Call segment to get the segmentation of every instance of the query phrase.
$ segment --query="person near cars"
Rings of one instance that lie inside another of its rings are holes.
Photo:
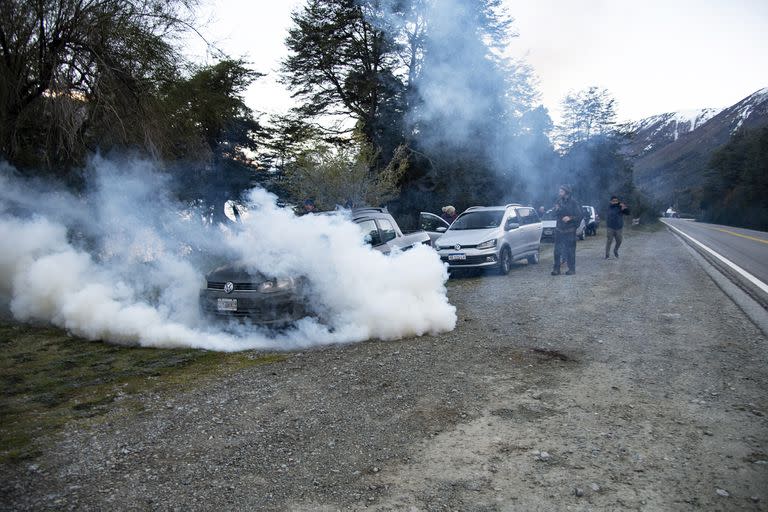
[[[455,221],[458,216],[455,207],[451,205],[447,205],[442,208],[442,212],[441,218],[446,221],[450,225]]]
[[[310,198],[304,200],[300,209],[296,211],[296,214],[300,216],[316,212],[318,211],[316,206],[314,200]]]
[[[623,215],[629,215],[630,211],[628,207],[616,196],[612,196],[610,200],[606,222],[607,236],[605,251],[605,259],[609,258],[611,246],[615,239],[615,245],[613,249],[614,256],[618,259],[619,255],[618,251],[623,239],[622,233],[623,229]]]
[[[568,269],[565,275],[573,275],[576,271],[575,259],[576,241],[577,236],[576,232],[581,220],[581,207],[572,197],[572,191],[569,185],[561,185],[559,189],[559,196],[553,209],[556,217],[554,257],[554,265],[551,275],[560,275],[561,265],[563,260],[567,263]]]

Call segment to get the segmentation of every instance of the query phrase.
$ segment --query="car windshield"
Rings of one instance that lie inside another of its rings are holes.
[[[454,221],[449,230],[453,231],[458,230],[483,229],[498,227],[500,225],[504,215],[504,210],[494,210],[490,211],[481,211],[465,212]]]

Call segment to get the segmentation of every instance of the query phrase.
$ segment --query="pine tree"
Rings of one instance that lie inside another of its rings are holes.
[[[576,144],[587,141],[596,136],[605,136],[614,133],[616,121],[615,101],[607,89],[603,89],[593,86],[580,91],[570,93],[562,100],[563,120],[558,127],[558,133],[557,137],[559,145],[566,150]]]

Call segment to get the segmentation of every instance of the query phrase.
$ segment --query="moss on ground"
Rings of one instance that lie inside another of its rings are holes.
[[[72,337],[60,329],[19,324],[0,320],[0,462],[9,462],[32,458],[41,452],[45,438],[73,421],[93,421],[119,407],[129,409],[139,407],[138,400],[130,400],[140,393],[179,390],[208,379],[221,377],[244,368],[283,360],[286,356],[278,354],[259,354],[252,352],[223,353],[189,349],[159,349],[119,346]]]

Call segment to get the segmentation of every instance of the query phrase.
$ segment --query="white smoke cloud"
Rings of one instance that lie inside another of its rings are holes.
[[[363,243],[359,227],[340,214],[296,217],[292,211],[276,206],[274,196],[256,188],[247,196],[250,213],[236,230],[206,224],[195,210],[176,203],[165,194],[168,180],[147,162],[106,160],[96,157],[89,163],[89,191],[80,197],[20,180],[9,166],[0,164],[0,275],[0,306],[8,309],[20,321],[49,322],[87,339],[157,347],[190,347],[227,351],[250,349],[290,349],[324,344],[355,342],[373,338],[390,339],[453,330],[456,320],[455,308],[448,303],[445,286],[448,275],[438,256],[426,246],[386,257]],[[277,332],[241,324],[223,325],[201,317],[197,298],[206,273],[216,263],[239,262],[270,275],[306,276],[312,284],[311,300],[323,321],[308,317],[298,322],[294,328]]]

